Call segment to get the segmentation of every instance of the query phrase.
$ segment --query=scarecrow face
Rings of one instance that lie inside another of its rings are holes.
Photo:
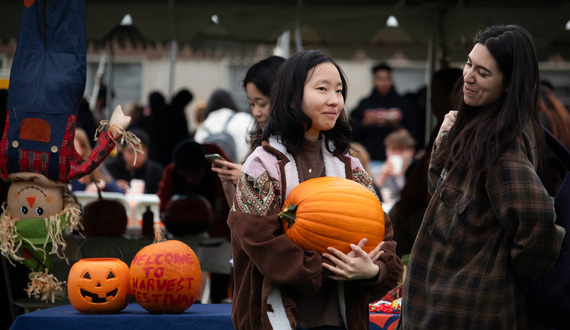
[[[57,187],[44,187],[32,181],[17,181],[12,183],[8,191],[7,202],[7,208],[13,218],[20,220],[28,219],[45,218],[60,213],[63,209],[63,202],[62,189]]]

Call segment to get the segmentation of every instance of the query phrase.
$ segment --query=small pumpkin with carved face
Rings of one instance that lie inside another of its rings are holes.
[[[77,310],[84,313],[115,313],[120,311],[126,307],[130,301],[131,295],[131,291],[129,281],[129,268],[122,260],[115,258],[88,258],[80,260],[73,265],[69,273],[68,280],[68,296],[72,306]]]

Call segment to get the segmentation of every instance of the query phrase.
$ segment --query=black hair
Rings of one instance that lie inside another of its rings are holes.
[[[270,96],[271,86],[274,77],[276,72],[279,67],[285,60],[285,59],[279,56],[271,56],[258,62],[251,66],[246,73],[243,82],[244,90],[249,82],[253,83],[265,96]]]
[[[189,196],[195,194],[202,195],[207,198],[214,208],[216,208],[216,187],[213,180],[219,180],[216,174],[208,168],[211,166],[205,158],[206,150],[204,146],[191,138],[186,138],[178,143],[175,147],[173,153],[172,161],[174,165],[174,170],[170,173],[173,185],[173,193]],[[183,173],[189,171],[200,180],[194,184],[190,184]],[[202,173],[199,177],[197,173]]]
[[[437,80],[441,82],[443,87],[448,91],[454,91],[457,83],[462,77],[462,70],[458,68],[445,68],[435,72],[432,77],[432,80]]]
[[[194,97],[191,91],[187,89],[182,89],[176,93],[173,97],[171,103],[171,108],[178,111],[183,111],[186,106],[192,101]]]
[[[543,87],[544,87],[551,91],[554,91],[554,85],[548,80],[543,79],[543,80],[540,81],[540,86]]]
[[[166,101],[164,96],[161,92],[157,91],[154,91],[149,94],[148,99],[148,103],[150,108],[153,115],[164,115],[164,109],[166,105]]]
[[[150,139],[148,134],[144,129],[137,127],[131,127],[133,128],[129,128],[126,130],[136,135],[140,140],[142,145],[146,146],[148,149],[150,146]]]
[[[190,169],[196,169],[209,165],[208,161],[204,157],[206,153],[205,149],[202,145],[191,138],[187,138],[179,142],[175,147],[173,151],[172,161],[176,170],[182,171]]]
[[[345,101],[347,94],[347,84],[345,76],[342,70],[331,57],[318,50],[303,50],[293,55],[281,65],[275,78],[271,93],[271,108],[269,120],[262,138],[266,141],[270,136],[278,135],[289,153],[295,154],[300,151],[304,140],[304,132],[313,126],[311,119],[303,112],[302,103],[305,83],[314,68],[322,63],[331,63],[337,68],[342,82],[342,94]],[[329,147],[329,142],[333,143],[335,147],[334,154],[341,154],[347,153],[350,147],[351,129],[347,119],[346,110],[343,108],[334,126],[331,130],[320,132],[328,151],[333,152]]]
[[[225,108],[238,112],[239,108],[236,103],[234,99],[228,91],[221,89],[216,89],[210,96],[205,109],[206,117],[212,112],[220,109]]]
[[[379,63],[374,66],[371,71],[374,75],[376,72],[381,70],[390,72],[391,74],[392,70],[392,69],[387,63],[384,62],[380,63]]]
[[[538,149],[544,144],[544,137],[538,116],[537,106],[539,79],[538,61],[533,39],[529,32],[520,26],[512,25],[498,25],[479,32],[474,39],[474,44],[481,44],[485,46],[497,63],[499,69],[503,75],[503,85],[506,89],[499,99],[491,104],[474,109],[466,104],[463,100],[463,93],[460,89],[460,100],[458,117],[447,138],[442,145],[442,152],[438,157],[438,162],[443,161],[446,168],[455,160],[462,159],[479,172],[489,169],[514,142],[521,135],[524,128],[530,124],[534,132]]]
[[[246,89],[248,83],[253,83],[261,93],[270,98],[271,94],[271,88],[274,78],[279,67],[285,60],[285,59],[279,56],[271,56],[258,62],[251,66],[246,73],[243,82],[244,89]],[[251,150],[255,149],[256,147],[260,145],[263,137],[263,128],[258,125],[257,120],[255,123],[255,127],[250,133],[250,142]]]

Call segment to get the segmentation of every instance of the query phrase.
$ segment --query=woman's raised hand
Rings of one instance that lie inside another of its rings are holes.
[[[450,111],[445,115],[444,120],[440,128],[437,136],[435,140],[435,143],[436,147],[439,147],[440,143],[450,130],[451,128],[454,124],[457,118],[457,115],[458,111]]]

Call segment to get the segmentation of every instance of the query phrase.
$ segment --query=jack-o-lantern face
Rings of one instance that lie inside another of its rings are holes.
[[[80,290],[81,296],[88,301],[90,300],[93,303],[104,303],[113,300],[116,296],[118,292],[119,284],[119,280],[114,273],[113,269],[108,269],[106,278],[96,279],[92,278],[89,270],[86,270],[84,274],[81,276],[81,280],[85,280],[89,282],[93,281],[95,283],[89,283],[82,281],[86,284],[85,287],[91,288],[88,290],[81,287]],[[106,284],[104,288],[102,284]],[[100,270],[96,271],[100,273]]]
[[[129,280],[129,269],[127,265],[119,259],[113,258],[90,258],[88,259],[83,259],[74,264],[70,271],[68,279],[68,295],[71,303],[74,308],[81,312],[88,313],[113,313],[122,310],[129,302],[131,295]]]

